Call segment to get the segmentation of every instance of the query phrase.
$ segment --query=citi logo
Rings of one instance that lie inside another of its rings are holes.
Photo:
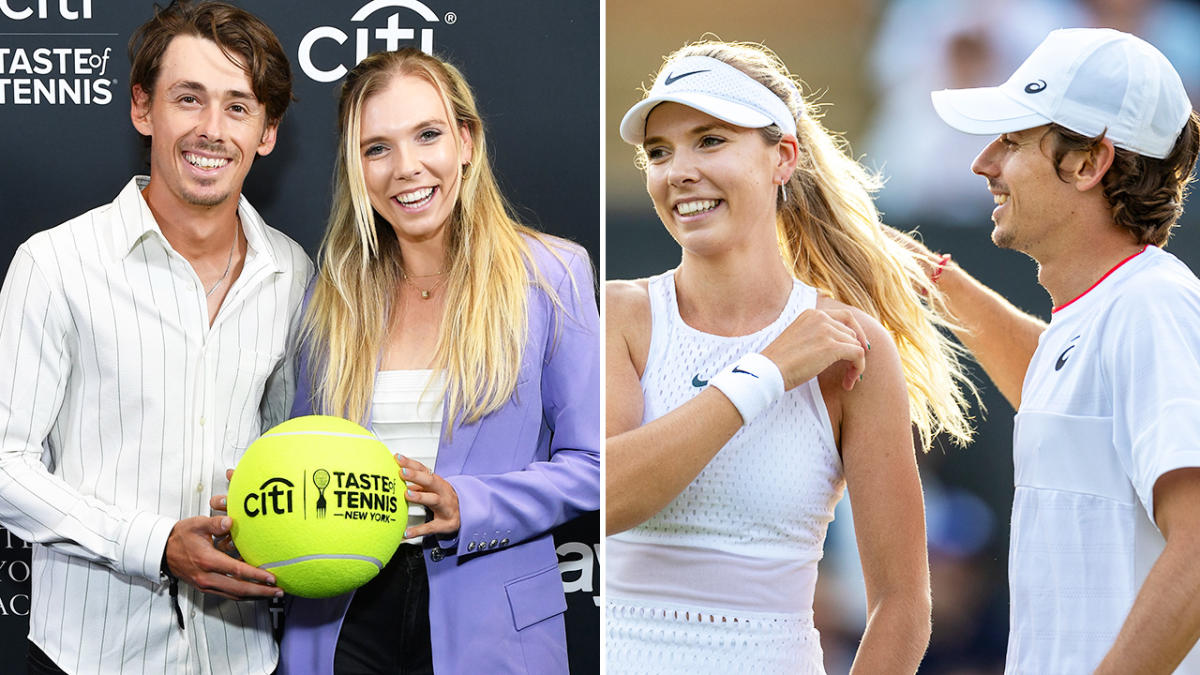
[[[274,477],[263,482],[258,491],[249,493],[245,498],[243,505],[245,513],[249,517],[280,515],[293,512],[293,493],[294,483],[284,478]]]
[[[349,20],[357,24],[365,23],[370,16],[383,10],[404,9],[406,13],[392,12],[383,22],[371,21],[372,26],[354,27],[354,60],[348,67],[344,46],[351,36],[336,26],[319,26],[309,31],[300,41],[297,57],[302,71],[311,79],[318,82],[333,82],[344,76],[352,66],[363,60],[368,54],[381,48],[391,51],[399,49],[403,43],[419,40],[419,47],[423,52],[433,53],[433,28],[423,26],[440,22],[439,16],[419,0],[373,0],[362,6]],[[342,53],[341,61],[334,63],[325,62],[331,51]],[[453,23],[458,19],[452,11],[445,15],[445,24]],[[333,41],[337,46],[321,43]],[[323,62],[318,64],[314,58]]]
[[[51,17],[48,5],[48,0],[0,0],[0,12],[9,19],[16,21],[22,21],[36,16],[37,19],[46,19]],[[92,0],[57,0],[57,15],[66,20],[92,19]],[[71,9],[73,5],[81,7],[79,9]]]

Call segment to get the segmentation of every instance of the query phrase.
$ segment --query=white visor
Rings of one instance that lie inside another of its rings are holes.
[[[775,125],[786,135],[796,136],[795,119],[787,105],[768,88],[736,68],[716,59],[703,56],[686,56],[668,63],[660,72],[657,80],[645,98],[630,108],[621,121],[620,128],[621,138],[630,144],[639,145],[644,141],[646,120],[654,107],[664,102],[673,102],[688,106],[738,127],[759,128]]]

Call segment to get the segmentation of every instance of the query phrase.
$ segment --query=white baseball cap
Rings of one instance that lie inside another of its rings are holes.
[[[673,60],[662,68],[654,85],[643,99],[630,108],[621,121],[620,128],[621,138],[630,144],[639,145],[644,141],[646,120],[653,108],[664,102],[680,103],[737,126],[749,128],[762,128],[774,124],[786,135],[796,136],[795,119],[786,103],[765,86],[736,68],[712,57],[692,55]]]
[[[1193,108],[1178,74],[1163,54],[1139,37],[1111,29],[1075,29],[1053,30],[1004,84],[994,87],[934,91],[931,95],[937,114],[951,126],[966,133],[987,135],[1008,133],[1054,123],[1086,136],[1105,134],[1115,146],[1154,158],[1164,158],[1172,149]]]

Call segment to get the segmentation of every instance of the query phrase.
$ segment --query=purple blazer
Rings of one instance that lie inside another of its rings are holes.
[[[591,264],[584,249],[559,239],[552,240],[561,263],[545,245],[528,238],[534,264],[558,296],[564,311],[558,312],[545,293],[531,285],[528,297],[528,334],[515,396],[501,409],[470,425],[455,424],[451,438],[440,439],[435,472],[449,480],[458,494],[461,522],[459,536],[453,540],[424,537],[430,593],[430,619],[433,665],[436,673],[568,673],[564,619],[566,605],[551,529],[578,515],[599,508],[600,460],[600,335]],[[331,674],[337,638],[353,593],[329,599],[290,598],[281,648],[279,675]],[[308,355],[301,353],[294,416],[312,413]]]

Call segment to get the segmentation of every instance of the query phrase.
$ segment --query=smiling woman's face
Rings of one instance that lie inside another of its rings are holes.
[[[712,246],[723,246],[765,229],[773,239],[775,230],[777,188],[775,178],[781,157],[778,145],[767,144],[758,130],[734,126],[690,107],[669,102],[657,105],[647,118],[644,148],[647,159],[646,174],[647,188],[660,218],[670,233],[684,249],[701,255]]]
[[[365,184],[372,206],[393,228],[401,241],[422,241],[443,237],[459,195],[462,175],[462,163],[471,156],[471,139],[465,128],[456,127],[449,118],[441,96],[432,83],[418,76],[399,75],[392,77],[385,88],[364,101],[361,120],[360,149]]]

